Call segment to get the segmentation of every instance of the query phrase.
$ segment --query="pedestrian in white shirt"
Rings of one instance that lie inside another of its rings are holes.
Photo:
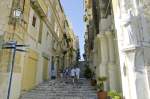
[[[80,76],[80,68],[78,67],[76,67],[75,72],[75,74],[77,82],[79,82]]]
[[[75,69],[74,66],[71,70],[71,74],[72,82],[74,85],[75,73]]]

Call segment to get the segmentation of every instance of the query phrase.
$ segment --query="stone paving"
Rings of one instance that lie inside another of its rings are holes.
[[[88,80],[84,79],[80,79],[78,86],[77,84],[73,85],[70,81],[62,80],[53,80],[45,82],[34,89],[28,92],[23,93],[20,99],[97,99],[96,92],[95,88],[91,86],[90,87],[90,82]]]

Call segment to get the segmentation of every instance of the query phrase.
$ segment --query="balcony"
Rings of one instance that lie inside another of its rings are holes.
[[[31,4],[33,8],[34,9],[38,12],[41,17],[42,15],[42,17],[47,15],[48,8],[46,4],[45,0],[30,0]]]

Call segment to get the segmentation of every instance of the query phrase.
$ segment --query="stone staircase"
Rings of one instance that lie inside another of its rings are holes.
[[[67,81],[63,79],[61,80],[52,80],[39,85],[39,86],[32,90],[28,92],[23,93],[20,99],[97,99],[96,92],[95,88],[91,86],[90,87],[90,82],[88,80],[84,79],[80,79],[79,83],[78,84],[74,84],[74,86],[71,82],[71,80],[67,80]]]

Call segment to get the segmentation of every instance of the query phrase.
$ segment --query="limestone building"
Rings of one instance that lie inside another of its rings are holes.
[[[76,45],[73,44],[76,42],[75,35],[70,25],[66,25],[68,21],[65,15],[62,7],[59,0],[0,0],[0,12],[3,13],[0,17],[0,39],[1,45],[7,42],[13,41],[17,41],[17,44],[22,44],[29,45],[26,53],[20,52],[16,53],[14,69],[11,89],[10,94],[10,99],[18,99],[20,95],[23,91],[27,91],[33,89],[37,85],[44,81],[49,79],[53,76],[59,77],[59,72],[62,68],[68,64],[63,61],[64,57],[68,58],[63,54],[69,53],[68,51],[72,48],[76,50]],[[7,49],[0,49],[0,99],[5,99],[8,94],[8,87],[10,75],[12,55],[11,50]],[[73,59],[77,55],[73,52],[71,52],[71,57],[73,57],[70,61],[69,59],[70,65],[73,61]]]
[[[149,0],[84,0],[85,12],[84,19],[86,24],[85,41],[85,59],[96,74],[96,77],[105,76],[109,79],[107,81],[105,84],[105,90],[109,91],[114,90],[119,91],[123,93],[123,99],[150,99],[149,76],[149,68],[150,64],[149,63],[150,59],[149,54],[150,48],[149,42],[150,38],[149,29],[149,24],[150,20],[149,15]]]
[[[66,21],[66,30],[64,30],[68,33],[66,33],[67,35],[65,36],[67,36],[66,40],[67,44],[66,42],[68,48],[64,49],[68,52],[64,52],[64,59],[63,57],[64,61],[64,68],[69,68],[67,67],[71,66],[75,65],[77,61],[76,62],[77,52],[79,48],[78,44],[79,46],[79,42],[77,42],[78,40],[76,35],[74,34],[71,23],[68,21]]]

